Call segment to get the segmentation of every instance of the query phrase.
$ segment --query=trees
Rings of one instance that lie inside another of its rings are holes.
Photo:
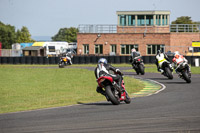
[[[72,42],[76,42],[77,40],[77,35],[78,29],[73,27],[69,27],[71,28],[61,28],[58,33],[54,36],[52,38],[53,41],[63,41]]]
[[[195,22],[191,20],[191,17],[187,16],[180,16],[182,17],[178,17],[175,21],[172,21],[172,24],[178,24],[176,25],[171,25],[171,32],[178,32],[176,31],[181,32],[199,32],[199,26],[200,22]]]
[[[194,24],[194,23],[191,19],[191,17],[187,16],[180,16],[182,17],[178,17],[175,21],[172,21],[172,24]]]
[[[15,27],[10,25],[6,25],[1,22],[0,23],[0,41],[2,44],[2,49],[12,48],[11,47],[11,46],[14,42],[15,43],[16,34],[15,33]]]
[[[22,30],[17,30],[17,32],[15,32],[15,27],[10,25],[6,25],[0,21],[0,41],[2,44],[2,49],[10,49],[12,45],[12,44],[16,43],[29,42],[33,42],[35,41],[31,39],[31,36],[27,27],[24,26],[20,29]]]
[[[29,32],[28,28],[24,26],[20,29],[22,30],[17,30],[16,35],[16,43],[23,43],[34,42],[33,38],[32,40],[31,38],[31,34]]]

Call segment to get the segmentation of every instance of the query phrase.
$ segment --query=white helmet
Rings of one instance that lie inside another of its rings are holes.
[[[181,54],[177,51],[175,51],[174,54],[174,56],[179,55]]]
[[[107,64],[107,60],[104,58],[100,58],[98,62],[98,64],[102,63]]]

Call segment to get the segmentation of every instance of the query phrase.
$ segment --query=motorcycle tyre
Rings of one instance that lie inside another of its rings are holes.
[[[173,79],[173,76],[171,70],[167,67],[165,67],[165,71],[167,75],[168,79]]]
[[[131,99],[128,94],[129,93],[125,92],[126,94],[126,100],[124,101],[126,104],[130,104],[131,103]]]
[[[183,79],[188,83],[191,83],[191,79],[189,77],[187,72],[182,72]]]
[[[64,68],[64,64],[65,66],[64,62],[61,62],[61,64],[59,64],[59,68]]]
[[[142,76],[143,75],[145,74],[143,65],[141,63],[139,66],[139,70]]]
[[[113,105],[119,105],[120,103],[119,99],[116,98],[113,94],[110,86],[109,85],[105,87],[105,90],[106,94],[111,102],[112,102]]]

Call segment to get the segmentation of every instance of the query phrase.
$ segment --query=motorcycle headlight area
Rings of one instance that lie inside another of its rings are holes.
[[[106,80],[103,78],[98,81],[101,83],[105,81]]]

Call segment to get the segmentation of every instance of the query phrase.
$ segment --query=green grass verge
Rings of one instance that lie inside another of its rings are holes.
[[[87,69],[73,68],[61,69],[51,68],[52,66],[46,68],[41,65],[0,65],[0,76],[1,74],[0,83],[0,113],[4,113],[20,111],[37,109],[42,108],[54,107],[70,105],[80,103],[78,102],[85,103],[100,101],[105,100],[105,97],[97,93],[96,92],[96,87],[97,85],[94,73],[93,71],[85,70]],[[144,84],[140,81],[136,79],[129,77],[124,77],[126,89],[130,93],[137,92],[143,88]]]

